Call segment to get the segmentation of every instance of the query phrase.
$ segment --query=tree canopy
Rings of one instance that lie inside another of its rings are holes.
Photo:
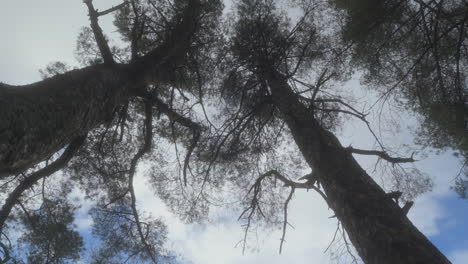
[[[86,253],[90,263],[175,263],[178,256],[165,247],[168,223],[138,208],[134,184],[137,173],[145,176],[158,196],[176,216],[189,223],[205,221],[214,206],[228,206],[239,211],[246,232],[241,244],[246,249],[253,227],[280,228],[284,231],[278,248],[282,251],[288,226],[288,206],[295,192],[311,189],[319,194],[340,223],[347,249],[351,255],[348,238],[364,263],[451,263],[406,217],[415,197],[432,189],[430,177],[410,165],[417,161],[415,155],[400,156],[383,143],[368,119],[368,112],[387,104],[397,111],[409,110],[418,113],[421,125],[415,135],[417,144],[439,150],[454,149],[463,164],[454,189],[464,198],[467,194],[467,93],[464,70],[467,56],[465,46],[467,11],[464,1],[387,1],[235,0],[232,10],[225,12],[222,0],[130,0],[104,11],[96,10],[92,0],[84,0],[91,26],[82,28],[77,40],[76,55],[81,67],[73,69],[62,62],[50,63],[41,73],[43,80],[29,85],[15,86],[0,83],[0,176],[3,204],[0,210],[1,263],[75,263]],[[92,204],[93,234],[100,243],[92,252],[84,252],[83,239],[73,226],[77,206],[67,194],[78,188]],[[357,72],[362,73],[365,85],[379,94],[369,109],[362,111],[339,88]],[[335,135],[351,118],[363,123],[377,149],[362,149],[357,146],[343,146]],[[384,191],[352,155],[373,155],[390,168],[383,176],[392,186]],[[112,46],[99,24],[99,17],[114,14],[114,25],[121,38],[118,46]],[[18,229],[21,237],[13,237]]]

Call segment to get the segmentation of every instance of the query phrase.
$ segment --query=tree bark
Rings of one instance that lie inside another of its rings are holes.
[[[404,212],[362,168],[348,151],[342,147],[338,139],[330,132],[322,128],[314,118],[313,113],[299,101],[291,88],[282,75],[275,71],[271,71],[265,78],[271,90],[274,102],[280,111],[292,134],[294,139],[306,161],[317,174],[327,196],[329,204],[346,230],[351,241],[364,262],[370,264],[444,264],[450,262],[409,220]]]
[[[148,83],[162,85],[174,82],[174,72],[184,61],[190,48],[200,14],[203,10],[202,6],[198,0],[190,0],[181,14],[175,18],[176,23],[174,28],[162,44],[144,56],[128,64],[98,65],[68,72],[33,84],[21,86],[13,86],[0,83],[0,179],[8,175],[21,172],[46,159],[69,143],[75,138],[102,124],[110,121],[116,108],[133,94],[135,88],[144,86]]]
[[[50,156],[75,138],[84,134],[91,129],[111,118],[115,108],[125,97],[126,84],[129,76],[121,69],[114,67],[94,66],[78,70],[71,71],[33,84],[22,86],[16,86],[0,85],[0,174],[7,174],[19,172]]]

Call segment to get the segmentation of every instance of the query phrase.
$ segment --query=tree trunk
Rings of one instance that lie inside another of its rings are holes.
[[[131,64],[122,65],[116,64],[91,66],[83,69],[71,71],[33,84],[21,86],[12,86],[0,83],[0,179],[8,175],[18,173],[46,159],[69,143],[78,136],[82,135],[94,128],[111,120],[116,107],[131,96],[134,89],[146,86],[148,83],[162,85],[175,82],[175,72],[185,60],[192,43],[194,34],[198,28],[197,22],[203,9],[199,0],[190,0],[180,15],[175,18],[176,24],[162,44],[144,56],[135,60]]]
[[[14,86],[0,85],[0,174],[7,174],[21,171],[50,156],[78,136],[82,135],[91,129],[111,118],[115,108],[125,96],[125,83],[128,79],[122,70],[100,66],[94,66],[59,75],[40,82],[24,86]]]
[[[450,262],[409,220],[403,211],[360,166],[349,152],[344,149],[336,137],[330,132],[322,128],[314,118],[313,113],[299,101],[283,76],[275,71],[265,77],[272,92],[274,102],[282,114],[284,119],[290,130],[296,143],[307,162],[313,170],[317,172],[321,183],[328,198],[329,203],[338,218],[346,230],[351,241],[364,262],[370,264],[444,264]]]

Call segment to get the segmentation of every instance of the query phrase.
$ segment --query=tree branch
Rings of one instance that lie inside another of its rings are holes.
[[[247,234],[251,224],[252,218],[257,209],[261,215],[264,216],[260,208],[259,203],[259,196],[261,192],[261,184],[264,179],[272,176],[284,183],[284,187],[291,187],[291,191],[288,196],[285,202],[284,209],[284,217],[282,238],[280,240],[280,246],[279,253],[281,254],[283,245],[285,240],[287,220],[287,210],[289,203],[296,188],[307,189],[312,189],[316,191],[320,194],[330,208],[328,200],[326,196],[319,188],[314,185],[315,181],[308,181],[305,183],[300,183],[290,180],[276,170],[271,170],[258,177],[257,179],[250,189],[249,188],[248,194],[253,193],[253,197],[250,202],[250,206],[244,210],[241,214],[238,219],[242,219],[245,214],[248,212],[250,213],[244,218],[247,219],[246,227],[244,232],[243,245],[243,250],[244,252],[247,238]],[[310,174],[309,174],[301,178],[310,178]]]
[[[347,147],[346,150],[350,152],[355,154],[366,155],[374,155],[379,157],[393,164],[400,163],[409,163],[417,161],[413,157],[414,153],[408,158],[395,157],[391,157],[388,153],[384,151],[368,150],[357,149],[352,147]]]
[[[108,65],[112,65],[115,64],[111,50],[108,45],[107,41],[100,26],[99,25],[98,21],[99,13],[94,7],[92,3],[92,0],[84,0],[83,2],[87,5],[88,9],[88,14],[90,18],[91,23],[90,25],[93,31],[95,39],[100,51],[102,57],[104,61],[104,64]],[[104,13],[106,12],[108,11],[104,11]]]
[[[106,10],[99,12],[97,12],[97,16],[100,17],[98,16],[103,16],[118,10],[122,8],[128,4],[129,2],[125,0],[124,2],[116,6],[110,8]]]
[[[157,260],[152,251],[150,246],[147,242],[141,226],[141,224],[136,206],[136,197],[133,184],[133,181],[136,170],[136,167],[141,157],[145,154],[151,150],[153,134],[152,129],[152,104],[147,100],[145,103],[145,121],[144,140],[143,144],[131,161],[131,165],[129,175],[129,189],[131,196],[131,205],[132,211],[140,238],[150,258],[152,259],[153,263],[157,263]]]
[[[11,259],[8,248],[4,244],[0,242],[0,247],[2,248],[3,254],[4,255],[3,259],[0,259],[0,264],[4,264],[5,262],[5,264]]]
[[[155,105],[159,111],[165,114],[172,122],[176,122],[187,128],[191,130],[193,136],[190,145],[188,146],[186,155],[184,160],[183,173],[184,184],[187,185],[187,172],[189,165],[189,160],[194,150],[198,144],[200,138],[201,130],[202,129],[200,125],[189,118],[182,115],[176,112],[168,105],[162,101],[154,93],[142,92],[141,91],[141,95],[147,98],[151,101],[151,103]]]
[[[294,193],[295,189],[296,188],[292,187],[289,195],[288,196],[284,205],[284,211],[283,230],[282,237],[281,239],[279,251],[280,255],[282,252],[282,250],[283,244],[285,240],[286,230],[288,222],[288,207],[290,200],[291,200]]]
[[[81,136],[72,141],[68,146],[60,157],[49,165],[43,168],[32,174],[24,180],[10,193],[0,211],[0,232],[1,232],[8,217],[13,207],[18,201],[23,192],[30,188],[42,178],[47,177],[61,169],[62,169],[75,154],[85,141],[86,136]]]
[[[174,79],[173,73],[184,63],[192,43],[193,38],[198,28],[198,20],[204,10],[199,0],[187,0],[188,4],[178,11],[173,20],[174,27],[169,27],[167,37],[158,46],[133,62],[112,67],[105,67],[98,65],[70,71],[59,76],[49,78],[33,84],[13,86],[0,83],[0,130],[4,135],[0,140],[0,179],[21,172],[44,160],[64,147],[74,138],[87,132],[92,129],[109,121],[113,116],[117,107],[134,96],[133,89],[138,86],[147,85],[149,81],[156,81],[162,84],[172,83]],[[62,104],[50,104],[50,101],[65,102]],[[23,135],[20,139],[15,135]],[[23,118],[17,119],[18,114]],[[57,134],[57,130],[64,133]]]

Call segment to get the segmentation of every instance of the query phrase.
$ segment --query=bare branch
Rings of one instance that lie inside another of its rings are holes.
[[[335,241],[337,237],[338,232],[340,228],[340,223],[341,222],[337,221],[337,227],[336,229],[333,237],[326,249],[325,248],[324,253],[326,253],[330,248]]]
[[[347,236],[346,232],[344,228],[342,228],[342,236],[344,241],[345,247],[346,245],[346,250],[351,257],[352,259],[352,263],[353,263],[357,264],[358,262],[356,257],[351,250],[348,240],[346,237]]]
[[[245,231],[243,241],[243,251],[245,248],[247,238],[247,234],[251,224],[252,218],[257,209],[263,216],[258,202],[261,191],[261,184],[264,179],[268,177],[275,177],[275,179],[279,180],[283,183],[285,187],[291,187],[291,191],[285,203],[284,208],[284,213],[283,232],[281,240],[280,245],[279,253],[281,253],[283,244],[284,244],[286,231],[286,225],[288,224],[287,217],[287,211],[288,205],[296,188],[307,189],[312,189],[318,192],[327,203],[329,206],[327,197],[319,188],[314,185],[315,181],[309,181],[305,183],[299,183],[291,180],[281,174],[276,170],[271,170],[259,176],[251,188],[249,189],[248,194],[253,192],[253,196],[249,207],[244,210],[239,217],[239,221],[248,211],[250,213],[244,218],[248,221],[245,226]],[[309,177],[309,175],[302,177]]]
[[[409,163],[417,161],[413,157],[414,153],[408,158],[395,157],[391,157],[388,153],[384,151],[368,150],[357,149],[352,147],[347,147],[346,150],[350,152],[355,154],[366,155],[374,155],[379,157],[393,164],[400,163]]]
[[[284,241],[285,241],[286,229],[288,222],[288,206],[291,199],[294,193],[295,189],[296,188],[292,187],[289,195],[286,200],[285,204],[284,205],[284,211],[283,230],[282,237],[281,239],[279,253],[281,254]]]
[[[116,6],[110,8],[106,10],[99,12],[97,12],[97,16],[100,17],[98,16],[103,16],[118,10],[122,8],[128,4],[129,3],[128,1],[124,1],[124,2]]]

